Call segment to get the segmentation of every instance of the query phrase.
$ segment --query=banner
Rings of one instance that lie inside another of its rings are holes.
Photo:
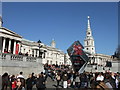
[[[18,54],[19,52],[19,44],[16,44],[16,50],[15,54]]]

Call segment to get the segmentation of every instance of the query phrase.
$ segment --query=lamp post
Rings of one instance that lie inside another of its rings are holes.
[[[42,47],[41,42],[42,41],[38,40],[38,43],[39,47],[38,45],[39,49],[39,59],[41,57],[42,58],[40,54],[40,48]]]

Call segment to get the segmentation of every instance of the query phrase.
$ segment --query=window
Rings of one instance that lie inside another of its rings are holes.
[[[57,65],[57,60],[56,63]]]
[[[93,45],[93,41],[91,41],[91,45]]]
[[[50,61],[51,66],[52,65],[52,61]]]
[[[86,48],[87,50],[89,49],[87,48]]]
[[[88,46],[88,42],[87,40],[87,44]]]

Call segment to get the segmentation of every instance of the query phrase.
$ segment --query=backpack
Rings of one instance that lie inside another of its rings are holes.
[[[57,77],[57,80],[60,80],[61,79],[59,75],[57,75],[56,79]]]
[[[36,82],[36,87],[39,88],[45,88],[45,85],[43,79],[39,79],[39,77]]]
[[[75,82],[80,82],[80,79],[78,75],[75,79]]]

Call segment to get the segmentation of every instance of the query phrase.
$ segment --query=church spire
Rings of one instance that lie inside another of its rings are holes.
[[[88,22],[87,27],[86,36],[91,36],[92,38],[92,33],[90,25],[90,16],[87,16]]]
[[[88,16],[88,30],[91,30],[90,25],[90,16]]]
[[[88,24],[87,26],[86,37],[84,41],[85,45],[86,46],[84,46],[86,51],[92,53],[90,54],[95,54],[95,49],[94,40],[92,35],[92,31],[90,25],[90,16],[88,16],[88,18],[87,16],[88,21],[87,25]]]

